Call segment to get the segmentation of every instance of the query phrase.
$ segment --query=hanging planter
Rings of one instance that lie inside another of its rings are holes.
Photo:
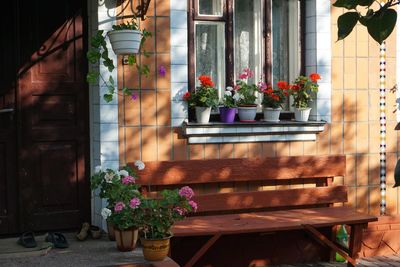
[[[108,32],[108,36],[113,50],[115,54],[119,55],[136,54],[139,52],[142,36],[142,32],[138,30],[116,30]]]

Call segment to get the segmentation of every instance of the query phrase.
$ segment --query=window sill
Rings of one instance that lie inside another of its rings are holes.
[[[182,126],[184,136],[188,139],[189,144],[223,143],[263,142],[299,141],[315,141],[317,134],[323,131],[326,123],[325,121],[316,121],[300,122],[289,120],[282,120],[279,122],[267,122],[259,121],[252,123],[246,123],[236,122],[229,124],[218,122],[211,122],[207,124],[202,124],[191,122],[184,122]]]

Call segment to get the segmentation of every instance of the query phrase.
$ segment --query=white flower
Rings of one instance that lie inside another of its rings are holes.
[[[99,165],[95,167],[95,172],[96,174],[101,172],[102,171],[102,167]]]
[[[229,91],[225,91],[224,95],[225,93],[225,96],[232,96],[232,93]]]
[[[145,168],[145,164],[140,160],[136,160],[134,164],[135,164],[135,165],[138,169],[139,170],[143,170]]]
[[[244,96],[242,94],[238,93],[236,93],[233,97],[235,101],[239,101],[239,100],[244,98]]]
[[[112,183],[112,179],[114,178],[115,174],[112,172],[107,172],[104,177],[104,179],[105,179],[107,183]]]
[[[104,220],[106,220],[111,214],[111,210],[107,208],[103,208],[101,211],[101,214]]]
[[[231,86],[229,86],[225,88],[227,89],[225,90],[229,91],[233,91],[234,88]]]
[[[119,176],[123,176],[124,177],[129,176],[129,173],[125,170],[120,170],[119,172]]]

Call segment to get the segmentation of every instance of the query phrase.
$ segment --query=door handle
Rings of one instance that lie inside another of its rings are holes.
[[[13,113],[14,111],[14,109],[12,108],[8,108],[6,109],[0,109],[0,113]]]

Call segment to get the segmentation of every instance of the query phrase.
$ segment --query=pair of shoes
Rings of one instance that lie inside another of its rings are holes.
[[[29,231],[30,232],[26,232],[22,233],[17,242],[17,243],[26,248],[33,248],[37,246],[37,243],[34,236],[34,233]]]
[[[89,234],[90,234],[93,239],[100,239],[102,234],[101,229],[97,226],[90,225],[89,223],[85,222],[84,224],[83,222],[81,229],[77,235],[76,236],[77,239],[81,241],[85,241]]]
[[[49,232],[46,237],[45,240],[47,242],[53,243],[53,246],[56,248],[61,248],[61,249],[70,247],[64,235],[58,232]]]

